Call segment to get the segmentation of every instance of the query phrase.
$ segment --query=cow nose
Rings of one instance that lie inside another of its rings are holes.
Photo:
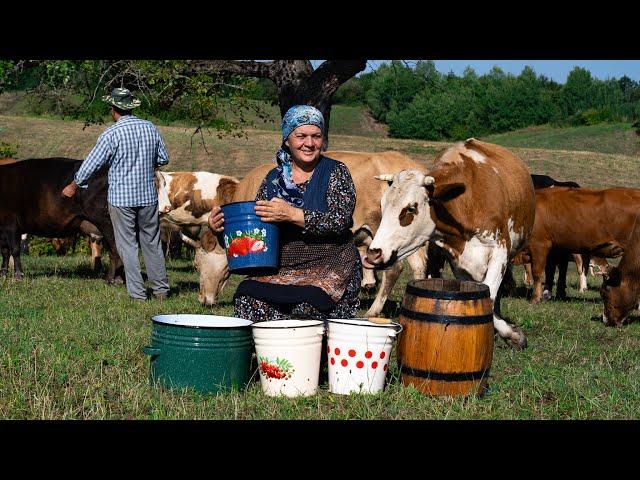
[[[375,265],[382,263],[382,254],[381,249],[375,248],[371,249],[367,249],[367,261],[372,264]]]
[[[161,209],[161,213],[169,213],[172,209],[171,205],[166,205]]]

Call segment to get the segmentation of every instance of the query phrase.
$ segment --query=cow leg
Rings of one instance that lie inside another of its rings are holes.
[[[113,228],[110,217],[107,216],[105,221],[99,220],[94,222],[103,238],[103,244],[109,252],[110,263],[106,278],[106,280],[109,285],[116,284],[124,284],[124,279],[123,262],[117,250]]]
[[[556,267],[558,266],[558,253],[553,251],[548,254],[545,266],[544,288],[542,294],[542,300],[550,300],[552,297]]]
[[[504,340],[510,342],[513,347],[520,349],[524,349],[527,345],[527,341],[523,331],[519,328],[511,325],[501,317],[501,305],[500,286],[506,271],[509,267],[507,252],[505,247],[493,249],[485,277],[483,282],[489,286],[491,298],[494,303],[494,311],[493,320],[495,329]]]
[[[366,291],[370,291],[375,289],[376,284],[377,280],[374,269],[362,268],[363,272],[361,284],[361,288]],[[366,255],[367,245],[358,245],[358,249],[361,259],[365,258]]]
[[[532,268],[531,263],[525,263],[523,264],[524,270],[524,284],[528,286],[532,286],[534,282],[533,283],[532,272]]]
[[[23,278],[20,254],[21,240],[21,235],[16,231],[9,239],[9,245],[10,253],[13,258],[14,264],[14,279],[19,280]]]
[[[8,272],[9,266],[9,261],[11,256],[9,246],[3,242],[0,245],[0,249],[2,256],[2,265],[0,269],[0,277],[6,277]]]
[[[377,316],[381,313],[385,303],[396,282],[404,268],[404,261],[394,262],[394,265],[382,272],[382,277],[378,291],[375,299],[368,311],[366,312],[365,317],[373,317]]]
[[[582,293],[586,292],[588,290],[587,277],[587,269],[590,263],[590,259],[589,255],[573,254],[573,258],[576,265],[577,272],[579,276],[579,292]]]
[[[91,267],[94,272],[99,273],[102,269],[101,254],[102,256],[102,246],[101,244],[102,240],[94,239],[89,234],[88,239],[91,250]]]
[[[550,248],[550,245],[537,245],[531,248],[531,256],[532,264],[531,264],[533,280],[533,294],[530,303],[535,304],[539,303],[542,298],[542,277],[545,269]]]
[[[566,279],[570,254],[566,253],[560,256],[558,266],[558,271],[557,294],[557,298],[562,299],[566,299]]]
[[[427,249],[427,278],[441,278],[444,268],[446,260],[446,256],[443,250],[432,242],[429,242]]]
[[[484,283],[489,287],[491,299],[493,303],[493,320],[495,329],[501,337],[519,349],[525,348],[527,344],[526,338],[521,329],[511,325],[500,316],[500,299],[499,292],[502,280],[509,265],[507,250],[505,246],[500,245],[477,248],[463,259],[464,265],[453,265],[456,278],[463,279],[468,276],[475,281]]]
[[[427,268],[428,260],[427,255],[427,251],[426,246],[421,247],[412,254],[405,259],[409,265],[411,269],[414,280],[420,280],[425,279]]]

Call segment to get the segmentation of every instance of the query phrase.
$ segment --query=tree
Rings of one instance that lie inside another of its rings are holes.
[[[104,93],[115,86],[124,86],[140,93],[149,107],[161,111],[166,111],[179,101],[189,97],[193,107],[201,113],[200,118],[204,119],[219,107],[220,98],[227,98],[226,105],[240,113],[240,125],[220,123],[219,127],[234,131],[242,127],[242,108],[253,108],[260,114],[259,108],[250,102],[252,89],[256,86],[255,78],[267,78],[275,83],[281,116],[292,106],[298,104],[311,104],[323,113],[328,132],[333,93],[344,83],[366,67],[366,60],[327,60],[314,70],[310,60],[276,60],[272,61],[226,60],[134,61],[121,60],[117,61],[67,61],[23,62],[23,66],[29,68],[46,65],[46,73],[40,86],[40,93],[63,100],[80,90],[82,96],[81,107],[89,114],[99,92]],[[329,146],[328,135],[324,145]]]

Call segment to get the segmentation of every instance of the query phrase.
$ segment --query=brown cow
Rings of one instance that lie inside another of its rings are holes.
[[[606,265],[606,260],[595,257],[592,260],[588,255],[574,254],[570,254],[567,252],[553,252],[553,254],[548,256],[545,271],[545,279],[542,297],[546,300],[550,299],[552,295],[556,266],[559,271],[557,289],[557,298],[566,298],[566,277],[569,259],[572,259],[575,264],[579,277],[579,292],[586,292],[588,288],[587,279],[587,268],[594,275],[591,264]],[[535,191],[543,188],[566,187],[581,188],[578,183],[571,181],[563,182],[546,175],[531,174],[532,179]],[[533,281],[531,273],[531,265],[529,261],[525,262],[523,260],[524,251],[522,251],[513,260],[514,265],[524,264],[524,281],[525,285],[533,285]]]
[[[437,156],[433,168],[428,174],[415,170],[402,171],[394,176],[391,185],[382,198],[382,222],[368,250],[367,260],[373,267],[389,265],[408,256],[427,241],[433,241],[446,252],[454,274],[458,279],[473,280],[487,284],[494,304],[493,324],[500,336],[520,349],[526,347],[526,337],[520,329],[510,326],[500,315],[500,299],[499,288],[506,271],[511,267],[509,262],[525,244],[533,228],[535,209],[535,199],[532,181],[524,162],[502,147],[471,139],[454,145]]]
[[[640,298],[640,227],[638,203],[636,203],[636,214],[632,224],[630,234],[626,239],[626,248],[618,267],[609,267],[602,272],[604,279],[600,292],[604,303],[603,322],[609,326],[621,326],[626,320],[631,312],[639,306]]]
[[[394,151],[372,153],[341,151],[328,151],[324,155],[342,162],[349,168],[356,187],[357,200],[353,216],[354,220],[354,241],[364,255],[366,249],[377,229],[381,218],[380,199],[383,193],[388,187],[386,183],[376,180],[376,176],[388,171],[397,171],[409,168],[420,169],[420,165],[404,155]],[[215,304],[222,289],[229,276],[224,250],[210,231],[202,235],[200,244],[183,237],[184,241],[196,247],[195,264],[200,273],[200,302],[206,305]],[[231,201],[240,201],[253,200],[268,171],[274,168],[274,163],[258,166],[247,174],[238,184]],[[375,299],[366,315],[375,316],[381,312],[386,300],[403,269],[403,263],[400,262],[382,273],[382,280]],[[424,278],[427,260],[426,248],[422,248],[407,259],[416,279]],[[363,280],[363,286],[375,284],[375,278],[372,271],[366,271]]]
[[[237,179],[233,177],[201,171],[197,172],[167,172],[159,171],[159,191],[163,189],[167,192],[164,196],[159,194],[159,209],[161,217],[177,225],[186,226],[207,225],[207,221],[213,205],[220,205],[222,200],[232,196],[238,183]],[[163,208],[167,207],[167,213],[163,213]]]
[[[544,189],[536,191],[536,215],[533,233],[526,248],[531,257],[534,286],[531,303],[538,303],[542,297],[542,276],[549,253],[553,250],[561,250],[579,253],[585,253],[600,257],[611,258],[621,256],[628,247],[640,209],[640,190],[628,188],[598,189],[578,189],[557,187],[552,189]],[[605,323],[618,322],[609,318]],[[610,289],[615,289],[616,285],[609,283]]]

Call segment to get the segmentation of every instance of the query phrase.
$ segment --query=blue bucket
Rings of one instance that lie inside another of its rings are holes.
[[[245,201],[226,204],[221,207],[224,215],[224,230],[223,234],[229,269],[232,273],[243,274],[254,274],[263,269],[277,269],[278,265],[279,245],[279,228],[275,224],[264,222],[255,214],[256,201]]]

